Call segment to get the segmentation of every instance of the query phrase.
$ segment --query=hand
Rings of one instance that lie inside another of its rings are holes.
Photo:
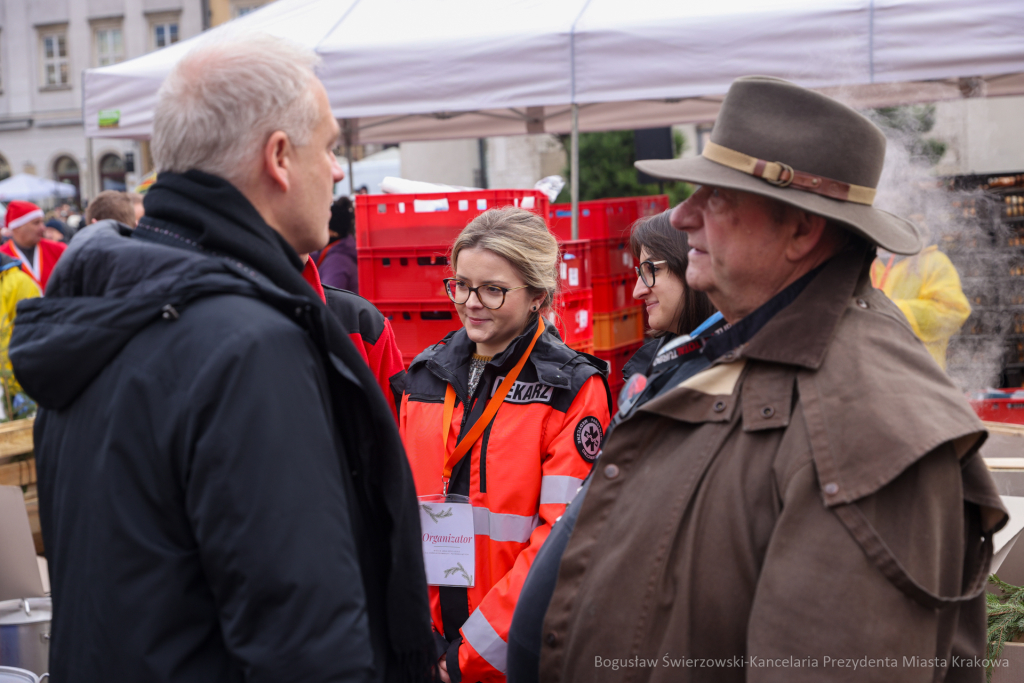
[[[441,657],[439,661],[439,665],[440,677],[443,683],[451,683],[449,675],[447,671],[446,655]]]

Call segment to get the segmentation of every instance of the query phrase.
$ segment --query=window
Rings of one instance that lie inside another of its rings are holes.
[[[73,185],[78,193],[80,189],[80,180],[79,167],[76,161],[72,158],[68,156],[60,156],[54,163],[54,173],[56,180]]]
[[[95,33],[96,53],[96,66],[108,66],[124,60],[123,36],[121,27],[105,27],[96,29]]]
[[[232,0],[232,13],[233,17],[238,17],[243,16],[258,9],[264,5],[267,4],[268,0]]]
[[[126,191],[125,170],[125,165],[123,159],[116,154],[111,153],[103,156],[100,161],[101,190],[113,190]]]
[[[159,49],[179,41],[178,22],[166,22],[164,23],[157,23],[153,25],[154,48]]]
[[[69,84],[69,70],[66,32],[63,30],[42,34],[43,68],[43,83],[45,87],[61,86]]]

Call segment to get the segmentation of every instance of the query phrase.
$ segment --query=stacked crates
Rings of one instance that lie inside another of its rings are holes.
[[[466,225],[486,210],[514,205],[532,211],[548,220],[550,211],[547,196],[535,190],[481,190],[477,191],[430,194],[356,195],[355,200],[356,233],[360,294],[374,304],[390,321],[406,366],[422,351],[462,325],[456,311],[444,290],[443,279],[452,275],[448,254],[451,244]],[[556,308],[556,324],[563,339],[572,346],[590,352],[593,348],[593,323],[589,241],[581,240],[561,244],[560,276],[563,293]]]
[[[642,197],[618,198],[579,202],[579,238],[589,240],[591,253],[590,271],[593,293],[593,334],[594,354],[609,363],[609,381],[615,405],[623,384],[622,367],[644,342],[644,309],[632,296],[636,280],[635,261],[629,247],[630,230],[637,219],[663,212],[670,207],[667,195]],[[552,230],[559,239],[569,239],[571,235],[571,204],[552,205]]]

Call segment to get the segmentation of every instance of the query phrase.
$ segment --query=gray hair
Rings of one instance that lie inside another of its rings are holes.
[[[158,172],[183,172],[196,169],[224,178],[237,186],[245,182],[259,165],[263,147],[272,133],[283,130],[296,147],[307,144],[318,121],[319,113],[312,86],[316,78],[314,69],[320,60],[313,51],[276,37],[262,34],[202,44],[189,52],[174,68],[158,91],[151,148]]]

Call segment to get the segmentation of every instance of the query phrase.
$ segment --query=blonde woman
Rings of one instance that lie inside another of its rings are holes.
[[[443,681],[504,681],[507,634],[519,592],[533,558],[554,523],[578,491],[597,456],[610,415],[607,381],[593,359],[566,346],[545,318],[557,294],[558,245],[541,218],[527,210],[510,208],[486,211],[466,227],[452,245],[452,276],[444,282],[464,326],[418,356],[410,367],[400,415],[400,427],[421,501],[431,496],[444,505],[428,508],[433,516],[424,520],[424,534],[451,528],[462,510],[472,531],[473,567],[451,559],[453,574],[431,581],[433,557],[425,557],[440,668]],[[442,537],[471,538],[460,532]]]

